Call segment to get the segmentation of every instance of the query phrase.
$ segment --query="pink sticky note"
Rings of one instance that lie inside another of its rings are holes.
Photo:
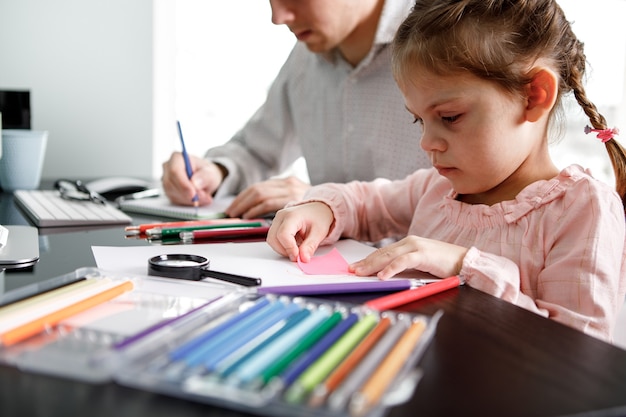
[[[333,248],[328,254],[319,256],[312,257],[310,261],[306,263],[302,262],[298,257],[298,264],[302,271],[311,275],[327,275],[348,274],[352,274],[348,270],[348,264],[347,262],[336,248]]]

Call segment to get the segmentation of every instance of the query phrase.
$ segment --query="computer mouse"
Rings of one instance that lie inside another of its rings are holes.
[[[107,177],[91,181],[85,184],[88,189],[98,193],[109,199],[124,195],[146,190],[152,185],[147,181],[136,178],[118,176],[120,177]]]

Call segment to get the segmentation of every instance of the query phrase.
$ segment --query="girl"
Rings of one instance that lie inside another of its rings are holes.
[[[373,241],[400,234],[408,236],[349,266],[357,276],[376,275],[383,280],[411,267],[441,277],[460,275],[466,284],[610,342],[617,313],[623,303],[626,290],[624,197],[626,193],[626,158],[623,149],[615,139],[616,129],[611,129],[588,98],[582,84],[585,67],[583,45],[576,38],[559,5],[553,0],[418,0],[393,40],[393,71],[408,110],[423,129],[420,144],[430,157],[434,168],[419,170],[403,180],[327,184],[312,188],[303,201],[279,211],[268,234],[268,242],[279,254],[307,262],[320,244],[329,244],[342,237]],[[557,115],[564,95],[571,91],[590,121],[594,131],[606,146],[616,174],[617,193],[575,164],[560,171],[552,162],[548,150],[548,132]]]

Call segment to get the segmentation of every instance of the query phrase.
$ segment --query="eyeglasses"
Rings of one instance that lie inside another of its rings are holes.
[[[106,204],[106,198],[95,192],[90,190],[79,180],[74,181],[65,179],[59,179],[54,184],[54,188],[59,191],[62,198],[69,200],[90,201],[101,204]]]

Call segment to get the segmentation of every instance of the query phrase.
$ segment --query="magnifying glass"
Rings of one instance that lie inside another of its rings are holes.
[[[167,254],[151,257],[148,262],[148,275],[190,280],[200,280],[208,277],[244,286],[257,286],[261,285],[261,279],[223,272],[214,271],[209,269],[210,262],[208,258],[199,255],[181,254]]]

